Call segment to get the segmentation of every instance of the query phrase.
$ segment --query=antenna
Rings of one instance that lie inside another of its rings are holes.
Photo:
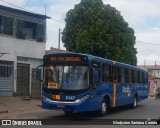
[[[46,14],[46,3],[45,5],[45,16]]]
[[[144,61],[144,68],[145,70],[146,62],[146,58]]]

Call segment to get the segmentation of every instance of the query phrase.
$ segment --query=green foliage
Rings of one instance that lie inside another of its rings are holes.
[[[74,9],[72,9],[67,12],[65,22],[66,20],[66,25],[63,32],[62,40],[64,44],[64,46],[68,51],[84,53],[90,54],[101,57],[121,62],[130,64],[135,65],[137,64],[137,60],[136,56],[137,52],[135,48],[134,49],[135,41],[134,30],[128,26],[128,23],[124,20],[119,11],[109,5],[107,5],[103,4],[102,0],[81,0],[80,4],[75,5]]]

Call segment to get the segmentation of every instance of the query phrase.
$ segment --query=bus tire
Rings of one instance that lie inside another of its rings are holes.
[[[109,106],[108,105],[107,101],[105,99],[102,101],[101,108],[98,112],[98,113],[100,116],[104,116],[108,111]]]
[[[132,107],[132,108],[136,108],[137,106],[137,96],[135,95],[133,100]]]
[[[65,111],[63,112],[67,115],[73,115],[73,111]]]

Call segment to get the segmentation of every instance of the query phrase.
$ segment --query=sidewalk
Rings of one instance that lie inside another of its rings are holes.
[[[41,107],[41,100],[39,99],[25,99],[22,97],[0,97],[0,118],[2,118],[6,116],[4,115],[8,115],[5,117],[9,118],[7,117],[13,118],[11,117],[16,117],[17,114],[29,113],[33,113],[39,111],[43,111]]]

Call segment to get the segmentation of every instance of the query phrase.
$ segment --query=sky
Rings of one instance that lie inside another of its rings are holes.
[[[122,15],[126,22],[128,22],[129,26],[133,28],[135,32],[136,39],[136,43],[135,48],[137,48],[138,53],[137,55],[138,65],[156,65],[160,65],[160,8],[160,0],[103,0],[104,4],[109,4],[113,7],[114,7],[119,11],[120,11]],[[46,15],[52,17],[52,19],[48,19],[47,22],[47,34],[46,49],[50,49],[50,47],[53,47],[57,48],[58,46],[58,35],[59,27],[62,31],[63,30],[65,26],[65,21],[64,21],[66,14],[69,10],[74,8],[75,4],[77,4],[82,0],[0,0],[0,4],[3,5],[11,7],[16,8],[20,7],[35,13],[41,14],[45,14],[46,11]],[[61,43],[61,49],[65,49],[62,42]],[[13,4],[17,6],[10,5]],[[7,4],[10,3],[12,4]]]

